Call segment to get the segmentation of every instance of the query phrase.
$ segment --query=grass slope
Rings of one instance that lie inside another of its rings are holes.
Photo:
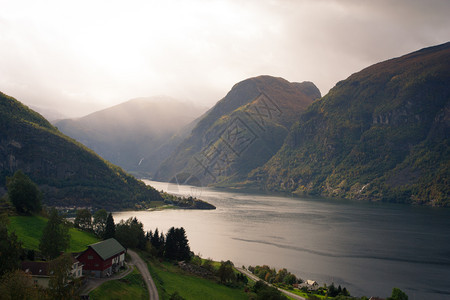
[[[248,295],[241,289],[234,289],[218,283],[214,281],[186,274],[177,267],[167,262],[159,263],[153,261],[149,261],[148,266],[157,287],[160,299],[169,299],[172,294],[176,292],[181,296],[187,300],[193,299],[197,300],[206,299],[224,300],[233,299],[248,299]]]
[[[39,250],[39,242],[44,228],[48,220],[39,216],[15,216],[9,218],[10,222],[7,229],[11,232],[15,232],[19,240],[23,242],[23,247],[27,249]],[[80,252],[85,250],[87,245],[100,241],[93,235],[71,227],[69,231],[71,237],[68,252]]]
[[[145,284],[141,275],[135,268],[132,273],[123,278],[118,280],[110,281],[106,282],[96,289],[89,294],[90,299],[96,300],[107,299],[119,299],[124,300],[131,299],[129,300],[142,299],[148,299],[148,292],[146,288]]]

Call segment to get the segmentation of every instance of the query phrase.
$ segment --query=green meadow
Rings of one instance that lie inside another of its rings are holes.
[[[127,300],[148,299],[148,292],[144,282],[140,273],[135,269],[134,269],[132,273],[128,275],[121,279],[106,282],[96,289],[89,294],[90,299],[96,300],[100,300],[104,299],[107,300],[114,299]]]
[[[187,274],[178,267],[168,262],[159,262],[147,260],[149,269],[158,290],[159,295],[161,300],[169,299],[176,292],[182,297],[188,300],[191,299],[211,299],[220,300],[237,299],[248,300],[248,295],[244,292],[243,288],[236,288],[228,287],[213,280],[198,277],[194,275]]]
[[[38,250],[41,236],[44,228],[48,220],[46,218],[39,216],[14,216],[9,218],[8,230],[15,233],[20,241],[22,241],[24,248],[29,249]],[[71,227],[69,231],[71,237],[68,252],[80,252],[85,250],[89,244],[95,243],[99,241],[94,235]]]

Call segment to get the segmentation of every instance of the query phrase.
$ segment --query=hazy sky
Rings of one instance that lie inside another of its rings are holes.
[[[313,81],[324,95],[340,80],[374,63],[450,40],[450,1],[446,0],[375,0],[353,0],[337,1],[315,0],[294,0],[214,1],[204,0],[166,1],[135,0],[119,1],[106,0],[48,1],[0,0],[0,91],[15,97],[26,104],[57,110],[69,116],[78,116],[137,97],[166,95],[211,106],[225,95],[234,84],[249,77],[265,74],[282,77],[290,81]]]

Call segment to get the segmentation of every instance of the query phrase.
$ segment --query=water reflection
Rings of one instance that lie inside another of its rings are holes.
[[[186,228],[192,251],[217,260],[231,260],[237,265],[255,265],[267,264],[278,269],[284,267],[304,279],[313,279],[323,283],[334,283],[346,286],[354,295],[389,296],[393,287],[398,287],[410,294],[410,299],[450,299],[450,211],[446,209],[417,208],[397,205],[358,203],[344,201],[336,202],[318,199],[304,199],[243,193],[235,193],[207,188],[202,188],[201,198],[216,206],[216,211],[171,210],[148,212],[120,212],[113,214],[116,222],[134,215],[143,222],[145,230],[153,230],[157,227],[165,232],[172,226]],[[181,195],[191,195],[192,187],[179,185],[176,192]],[[146,182],[160,190],[168,190],[168,183]]]

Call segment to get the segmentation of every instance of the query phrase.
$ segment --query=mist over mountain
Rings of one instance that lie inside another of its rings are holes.
[[[152,97],[150,98],[138,98],[123,103],[88,115],[81,118],[60,120],[54,123],[61,131],[85,145],[107,160],[122,167],[127,171],[137,173],[142,176],[151,177],[157,166],[167,157],[177,144],[183,135],[183,128],[191,123],[207,109],[196,106],[191,103],[184,102],[166,97]]]
[[[45,119],[52,123],[62,119],[66,119],[68,117],[55,109],[47,108],[46,108],[39,106],[30,105],[29,107],[33,110],[37,112],[42,115]]]
[[[155,175],[157,180],[174,180],[179,182],[200,185],[212,184],[221,185],[229,185],[247,176],[248,172],[266,163],[280,148],[292,124],[298,119],[298,115],[308,107],[315,99],[320,97],[320,92],[312,82],[290,83],[284,79],[268,76],[259,76],[242,81],[233,86],[226,96],[201,117],[191,133],[161,165]]]
[[[25,106],[15,99],[0,92],[0,196],[6,192],[6,176],[12,176],[14,172],[20,169],[39,185],[44,193],[44,204],[58,206],[81,206],[110,209],[139,208],[148,206],[151,201],[163,201],[158,191],[131,176],[118,167],[101,158],[91,150],[60,132],[39,114]]]
[[[338,197],[445,206],[450,206],[450,42],[373,65],[340,82],[325,96],[311,105],[306,112],[299,116],[299,121],[291,130],[281,150],[262,167],[252,172],[248,179],[252,183],[268,190]]]

